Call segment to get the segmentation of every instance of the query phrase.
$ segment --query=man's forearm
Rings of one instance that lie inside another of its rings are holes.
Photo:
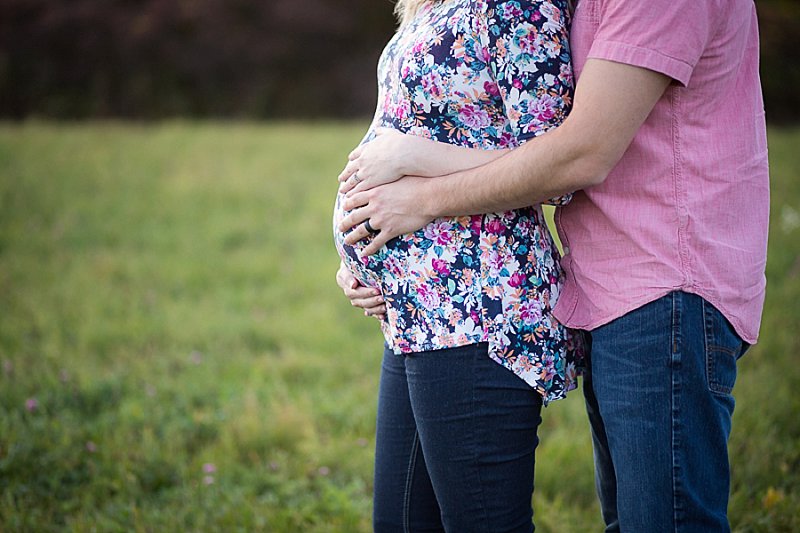
[[[504,157],[478,168],[461,172],[426,183],[421,207],[431,218],[504,211],[527,206],[564,194],[602,183],[625,152],[645,119],[670,82],[670,78],[648,70],[603,60],[588,60],[577,86],[573,111],[562,125],[512,151]]]
[[[571,138],[566,124],[532,140],[503,157],[483,166],[431,180],[426,184],[426,193],[420,196],[424,199],[424,208],[432,217],[457,216],[506,211],[532,205],[602,182],[609,171],[592,152],[592,147]]]

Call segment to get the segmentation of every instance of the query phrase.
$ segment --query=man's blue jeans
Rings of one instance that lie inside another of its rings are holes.
[[[399,356],[385,350],[381,376],[378,409],[374,498],[374,527],[376,532],[414,532],[493,533],[510,532],[529,533],[533,531],[531,502],[534,474],[534,460],[542,404],[541,396],[521,379],[489,358],[486,343]]]
[[[674,292],[588,333],[590,369],[584,380],[584,392],[593,435],[597,487],[607,531],[639,533],[662,532],[728,532],[727,509],[730,480],[727,446],[734,406],[732,391],[737,373],[736,362],[747,348],[721,313],[701,297],[683,292]]]

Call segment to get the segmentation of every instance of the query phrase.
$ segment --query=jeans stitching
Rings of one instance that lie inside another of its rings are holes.
[[[419,449],[419,435],[417,431],[415,431],[409,461],[404,498],[403,521],[403,529],[405,533],[410,533],[410,510],[411,490],[413,482],[413,478],[416,467],[417,456]]]
[[[680,369],[682,352],[680,340],[680,332],[682,325],[682,308],[684,301],[681,292],[674,292],[672,300],[672,308],[673,350],[670,367],[671,371],[672,393],[671,404],[672,456],[673,466],[672,470],[673,508],[673,530],[677,532],[680,510],[680,473],[679,454],[681,433],[678,421],[680,420]]]
[[[706,305],[704,300],[701,300],[702,311],[704,331],[704,354],[706,374],[706,385],[709,391],[714,392],[714,372],[712,359],[710,355],[709,349],[713,339],[713,325],[711,322],[710,317],[706,309]]]
[[[727,347],[716,344],[714,324],[714,309],[708,309],[706,301],[701,299],[704,324],[704,337],[705,341],[704,350],[706,373],[706,385],[709,392],[716,396],[726,396],[731,394],[733,387],[729,387],[719,382],[717,375],[716,361],[713,352],[721,352],[731,357],[736,358],[737,352]]]
[[[476,467],[476,473],[480,495],[479,501],[481,508],[480,508],[484,523],[488,522],[486,515],[485,500],[483,489],[483,484],[480,473],[480,469]],[[473,373],[479,372],[478,365],[479,358],[487,357],[484,351],[479,348],[480,345],[475,345],[475,348],[473,360]],[[473,378],[472,383],[472,403],[470,411],[474,416],[477,411],[476,406],[477,402],[475,389],[477,381],[477,378]],[[479,456],[474,439],[472,443],[473,448],[472,453],[475,460],[475,465],[479,464]],[[477,419],[474,424],[477,432]],[[484,430],[482,426],[480,430]]]

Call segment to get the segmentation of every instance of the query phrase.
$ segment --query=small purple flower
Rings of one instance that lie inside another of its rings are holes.
[[[87,441],[85,445],[86,450],[90,453],[96,453],[97,449],[97,448],[96,444],[92,441]]]
[[[499,235],[503,234],[507,230],[507,226],[503,222],[497,218],[493,218],[485,223],[485,226],[487,233]]]
[[[422,284],[417,287],[417,300],[424,309],[430,310],[438,308],[441,303],[438,293],[426,285]]]
[[[31,413],[37,410],[39,406],[39,401],[35,398],[28,398],[25,403],[26,410]]]
[[[525,277],[523,273],[519,272],[515,272],[515,273],[511,275],[508,282],[510,286],[515,288],[521,286],[525,281]]]
[[[531,111],[538,121],[542,122],[546,122],[550,120],[555,116],[558,105],[558,101],[551,95],[544,95],[537,99]]]
[[[538,324],[542,318],[542,311],[538,303],[533,300],[527,300],[520,305],[520,318],[526,326],[532,326]]]
[[[508,20],[519,19],[522,15],[522,11],[516,4],[508,3],[503,6],[503,17]]]
[[[439,274],[443,276],[447,276],[450,272],[449,264],[445,260],[439,259],[432,259],[432,265],[435,271]]]
[[[215,464],[211,463],[204,463],[202,467],[204,473],[208,474],[212,474],[216,472],[217,468]]]
[[[459,115],[462,122],[471,129],[478,130],[488,127],[491,123],[490,117],[487,111],[476,106],[470,105],[466,105],[462,107]]]
[[[330,468],[326,466],[321,466],[318,470],[319,475],[324,476],[328,476],[330,473]]]
[[[216,481],[215,480],[214,476],[208,475],[203,477],[203,483],[206,485],[210,485],[214,483]]]
[[[453,228],[452,224],[443,220],[437,220],[427,225],[424,229],[424,236],[438,245],[444,246],[449,244],[452,240],[451,232]]]
[[[203,355],[200,351],[195,350],[190,353],[189,358],[191,363],[195,365],[199,365],[202,363],[203,359]]]
[[[488,95],[495,97],[499,96],[500,92],[498,87],[496,83],[488,81],[484,82],[484,89]]]

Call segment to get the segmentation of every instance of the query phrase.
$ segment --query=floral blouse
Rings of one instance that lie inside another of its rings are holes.
[[[487,341],[490,357],[518,375],[539,392],[546,402],[561,398],[576,385],[577,363],[576,338],[552,316],[562,279],[557,250],[545,226],[540,206],[499,213],[437,219],[418,231],[392,240],[378,254],[360,259],[358,252],[364,245],[349,246],[343,243],[344,235],[335,230],[335,244],[346,265],[363,284],[380,288],[388,308],[382,327],[388,346],[398,354],[441,349]],[[382,126],[460,146],[487,149],[513,148],[563,122],[571,102],[573,82],[568,43],[566,0],[449,0],[426,4],[412,21],[402,26],[386,46],[379,62],[379,101],[375,117],[363,143],[371,140],[374,128]],[[334,226],[345,215],[338,196],[334,214]]]

